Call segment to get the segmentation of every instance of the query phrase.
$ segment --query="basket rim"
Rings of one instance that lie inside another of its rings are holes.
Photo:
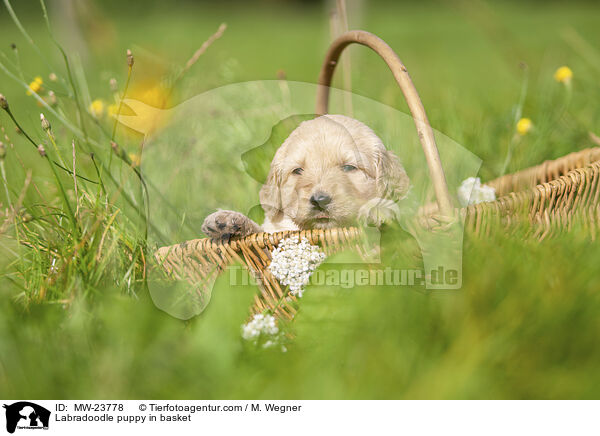
[[[217,252],[222,252],[230,249],[237,252],[251,244],[263,248],[276,246],[281,240],[289,236],[296,235],[302,238],[306,238],[312,243],[320,243],[324,241],[334,244],[336,240],[348,241],[356,239],[363,234],[363,228],[354,226],[323,229],[290,230],[272,233],[262,232],[251,234],[244,237],[232,239],[228,241],[217,241],[207,237],[190,240],[168,246],[161,247],[155,252],[162,256],[172,253],[179,253],[190,249],[204,251],[209,250]],[[495,201],[481,203],[455,209],[464,221],[467,215],[479,213],[485,210],[508,210],[518,202],[524,202],[542,194],[546,197],[550,193],[560,189],[561,183],[577,185],[584,179],[583,174],[587,169],[600,170],[600,159],[579,168],[574,169],[561,176],[520,191],[515,191],[499,197]],[[437,215],[435,213],[416,214],[415,218]]]
[[[156,250],[156,254],[162,256],[169,254],[174,254],[192,249],[204,251],[211,250],[215,252],[222,252],[232,250],[237,252],[250,245],[254,245],[263,248],[274,247],[283,239],[290,236],[297,236],[301,238],[305,238],[312,244],[325,242],[330,244],[340,242],[349,242],[360,238],[363,234],[362,228],[354,226],[336,227],[325,229],[290,230],[271,233],[267,232],[254,233],[241,238],[233,238],[227,241],[222,241],[214,240],[208,237],[189,240],[176,244],[161,247]]]

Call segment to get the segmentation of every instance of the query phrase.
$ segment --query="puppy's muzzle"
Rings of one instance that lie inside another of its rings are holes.
[[[318,210],[325,210],[327,206],[331,203],[331,196],[323,192],[317,192],[310,197],[310,202],[313,207]]]

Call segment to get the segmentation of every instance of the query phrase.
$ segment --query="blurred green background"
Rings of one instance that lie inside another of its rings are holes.
[[[410,288],[308,289],[292,331],[296,337],[286,351],[255,349],[240,339],[240,325],[246,320],[253,289],[230,288],[224,278],[217,282],[211,303],[202,315],[184,323],[158,310],[143,289],[133,292],[120,281],[105,281],[92,291],[76,280],[70,284],[68,305],[58,296],[40,303],[28,297],[37,290],[16,263],[35,262],[6,228],[0,236],[0,396],[6,398],[339,398],[597,398],[600,393],[600,279],[600,248],[587,232],[576,231],[539,243],[513,237],[465,238],[463,289],[454,292],[431,294]],[[366,29],[385,39],[400,55],[419,90],[432,125],[483,159],[482,181],[500,176],[519,116],[531,118],[535,128],[519,142],[508,167],[509,172],[594,145],[589,132],[600,134],[600,26],[600,6],[595,2],[509,2],[459,1],[414,2],[348,1],[349,27]],[[49,14],[58,40],[85,74],[90,99],[111,100],[110,77],[122,84],[126,79],[125,49],[133,49],[136,59],[130,90],[151,104],[153,95],[142,95],[149,83],[160,87],[163,78],[178,70],[223,21],[229,26],[186,75],[168,102],[170,106],[216,86],[242,81],[286,77],[291,80],[314,82],[331,36],[330,15],[336,4],[325,2],[121,2],[114,1],[48,2]],[[0,4],[1,51],[15,63],[10,44],[16,44],[25,82],[48,77],[61,60],[47,33],[37,1],[18,1],[13,9],[42,52],[36,54]],[[404,100],[383,63],[365,48],[351,48],[353,91],[406,111]],[[5,163],[12,194],[18,195],[30,167],[42,191],[57,196],[38,155],[15,130],[4,112],[0,124],[20,151],[23,167],[9,151]],[[39,108],[25,90],[0,71],[0,88],[25,129],[40,138]],[[574,74],[570,89],[552,79],[556,68],[568,64]]]

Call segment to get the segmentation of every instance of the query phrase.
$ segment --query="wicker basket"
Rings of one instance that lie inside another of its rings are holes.
[[[330,86],[334,70],[344,48],[353,43],[365,45],[380,55],[390,68],[408,103],[427,162],[437,202],[420,210],[418,225],[434,232],[444,231],[441,223],[462,221],[466,231],[479,235],[486,235],[499,230],[504,232],[525,224],[530,237],[542,239],[554,232],[569,229],[577,220],[589,229],[594,239],[596,224],[600,218],[600,148],[586,149],[488,182],[496,191],[498,199],[494,202],[482,203],[455,210],[450,196],[432,130],[421,101],[406,69],[394,51],[383,41],[374,35],[363,31],[350,31],[337,38],[329,48],[320,73],[316,110],[317,115],[327,113]],[[294,235],[307,238],[310,243],[320,245],[327,255],[347,248],[361,252],[363,232],[357,227],[293,232],[261,233],[223,243],[204,238],[158,249],[154,257],[171,278],[193,282],[200,293],[206,291],[224,268],[236,262],[246,265],[260,285],[260,294],[256,295],[253,313],[268,311],[283,319],[293,319],[297,309],[296,297],[290,295],[269,272],[270,253],[283,237]]]

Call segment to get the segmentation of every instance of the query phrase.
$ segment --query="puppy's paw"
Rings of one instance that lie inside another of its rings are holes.
[[[228,240],[237,237],[243,237],[261,231],[260,226],[244,215],[238,212],[226,210],[219,210],[206,217],[202,226],[202,231],[212,239],[219,240]]]
[[[395,220],[400,216],[400,209],[396,203],[389,199],[377,198],[373,198],[365,203],[359,210],[358,219],[361,224],[371,226],[380,227],[383,223]]]

